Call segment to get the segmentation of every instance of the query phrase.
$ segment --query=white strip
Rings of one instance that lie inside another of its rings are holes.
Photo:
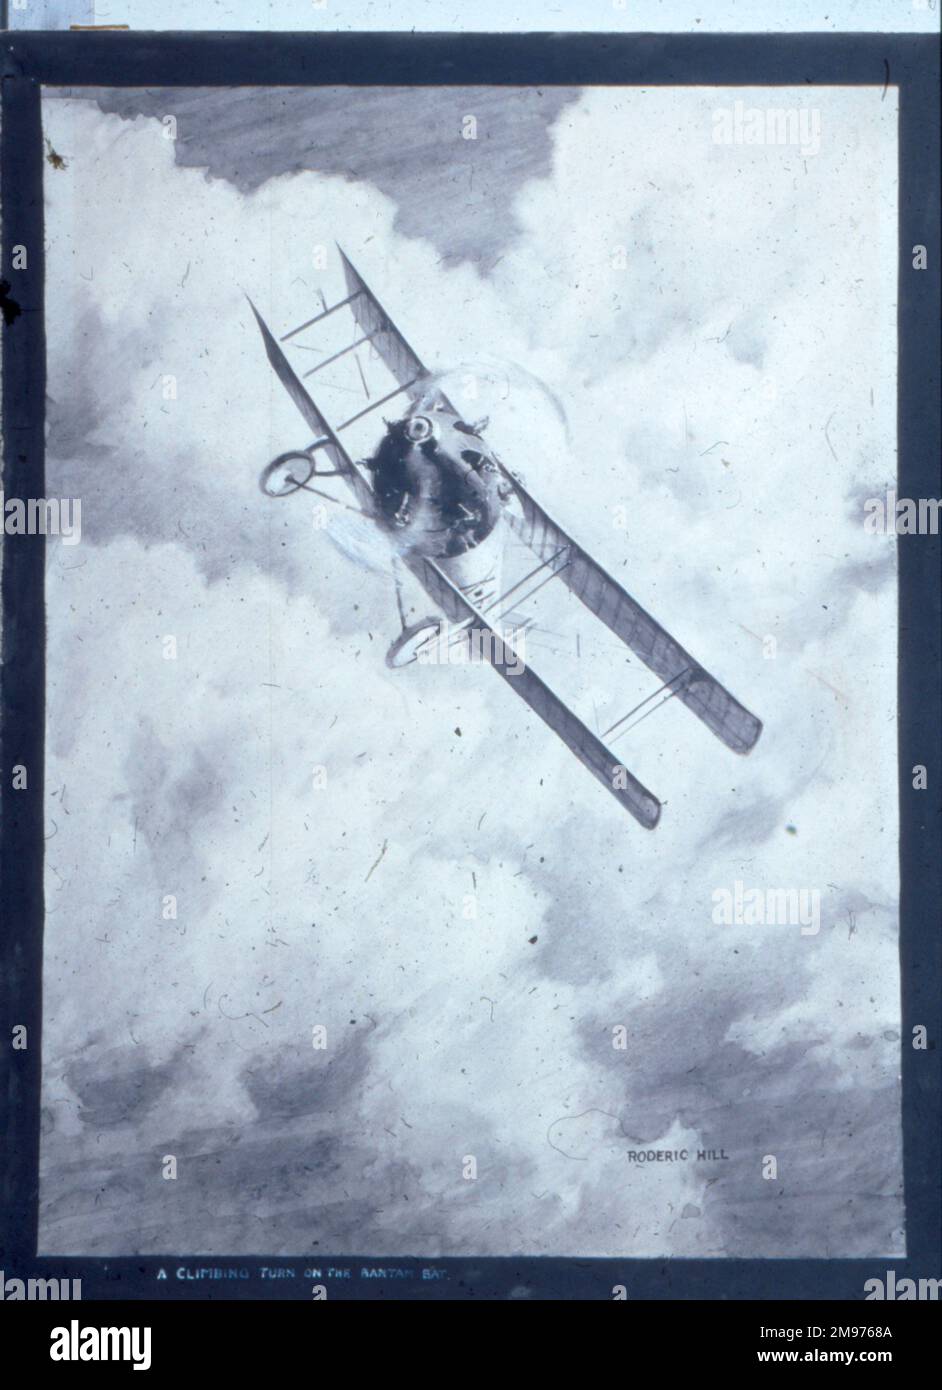
[[[357,32],[369,31],[484,32],[771,32],[939,32],[940,0],[791,0],[640,0],[557,0],[549,7],[534,0],[477,0],[473,7],[455,5],[452,0],[266,0],[143,0],[8,0],[11,29],[65,29],[70,23],[127,24],[134,30],[207,30]]]

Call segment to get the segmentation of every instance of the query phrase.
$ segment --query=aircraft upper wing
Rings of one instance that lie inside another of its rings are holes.
[[[665,684],[673,686],[673,694],[708,726],[732,751],[747,754],[758,740],[763,724],[745,708],[662,628],[619,584],[548,516],[517,478],[501,465],[520,502],[520,512],[509,511],[509,522],[522,541],[542,561],[552,564],[563,550],[567,562],[556,571],[569,590],[641,659]]]
[[[344,270],[350,306],[358,326],[364,335],[368,335],[373,346],[403,390],[409,390],[428,382],[429,371],[392,321],[342,250],[338,247]],[[454,411],[453,405],[439,388],[426,386],[423,391],[412,393],[426,395],[431,409],[438,405]]]
[[[662,806],[655,796],[635,778],[604,744],[530,667],[516,658],[505,635],[499,633],[433,559],[416,555],[407,560],[409,567],[432,598],[452,620],[469,623],[470,628],[491,634],[490,651],[485,653],[490,663],[506,682],[563,741],[579,760],[635,818],[644,828],[653,829],[658,822]]]

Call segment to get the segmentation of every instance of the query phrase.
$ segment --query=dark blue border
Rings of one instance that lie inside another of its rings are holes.
[[[38,1214],[37,1172],[42,1013],[44,685],[45,625],[43,537],[2,536],[2,581],[3,626],[0,753],[0,1083],[0,1268],[13,1270],[35,1252]],[[1,280],[3,284],[3,493],[8,497],[43,496],[46,369],[44,311],[44,238],[41,123],[38,86],[28,78],[3,78],[0,138],[0,203],[3,207]],[[11,1051],[12,1027],[24,1023],[29,1031],[26,1051]],[[28,268],[13,271],[10,250],[18,244],[27,247]],[[12,790],[12,768],[18,764],[27,767],[28,788]]]
[[[632,1299],[860,1299],[865,1280],[895,1269],[898,1278],[940,1276],[940,910],[942,894],[942,537],[906,537],[899,542],[899,699],[902,1034],[905,1187],[909,1256],[904,1260],[599,1260],[548,1258],[378,1260],[370,1257],[277,1259],[175,1256],[111,1259],[36,1259],[41,1021],[44,677],[44,546],[42,537],[4,537],[0,867],[3,917],[0,958],[0,1263],[9,1276],[82,1277],[85,1298],[311,1298],[305,1281],[178,1280],[177,1267],[257,1270],[263,1264],[350,1268],[351,1280],[327,1280],[332,1299],[495,1299],[524,1288],[532,1298],[610,1299],[613,1284],[626,1284]],[[3,363],[4,489],[9,496],[44,495],[45,343],[40,85],[163,86],[350,84],[487,85],[896,85],[900,95],[898,495],[929,498],[942,495],[942,373],[940,369],[940,42],[934,35],[769,35],[43,34],[23,32],[3,38],[2,183],[3,278],[12,284]],[[364,1280],[362,1267],[413,1268],[411,1280]],[[10,1027],[24,1021],[31,1031],[28,1052],[9,1051]],[[9,772],[15,762],[29,766],[29,790],[13,792]],[[29,246],[29,269],[12,272],[9,247]],[[907,1043],[918,1023],[929,1030],[930,1050],[916,1052]],[[928,768],[928,791],[913,791],[910,768],[919,762]],[[913,271],[911,247],[927,246],[929,270]],[[445,1279],[422,1280],[426,1266],[446,1271]],[[860,768],[860,796],[868,795],[867,767]]]

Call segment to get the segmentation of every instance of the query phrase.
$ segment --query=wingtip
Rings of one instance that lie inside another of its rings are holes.
[[[242,291],[259,325],[263,322],[262,318],[251,297],[244,289]]]
[[[749,740],[743,739],[741,747],[734,750],[743,756],[747,756],[756,746],[763,731],[763,723],[753,715],[754,729]]]

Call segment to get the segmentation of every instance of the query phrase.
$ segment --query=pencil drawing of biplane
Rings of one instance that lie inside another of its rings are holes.
[[[657,826],[662,805],[613,752],[612,744],[670,699],[685,705],[732,751],[746,755],[755,745],[763,726],[611,577],[536,501],[518,474],[506,466],[482,436],[488,421],[466,422],[341,250],[347,296],[327,306],[277,339],[252,304],[270,364],[315,437],[308,447],[279,455],[262,473],[263,491],[282,498],[302,489],[339,502],[315,482],[339,478],[352,492],[356,511],[387,539],[403,628],[386,655],[388,664],[397,668],[419,660],[433,642],[477,639],[491,666],[644,828]],[[661,684],[600,733],[523,656],[524,636],[552,629],[544,614],[554,590],[617,638],[616,688],[630,652]],[[357,408],[332,424],[305,383],[318,375],[327,394],[361,390]],[[438,611],[411,623],[402,598],[402,568],[409,570]],[[360,350],[381,367],[386,377],[382,395],[367,381]],[[345,387],[319,374],[335,370],[343,363],[352,363],[358,377]],[[361,458],[349,443],[365,426],[371,432]],[[344,318],[348,328],[326,345],[322,335]],[[391,421],[376,413],[389,406]],[[384,423],[377,443],[376,421]]]

